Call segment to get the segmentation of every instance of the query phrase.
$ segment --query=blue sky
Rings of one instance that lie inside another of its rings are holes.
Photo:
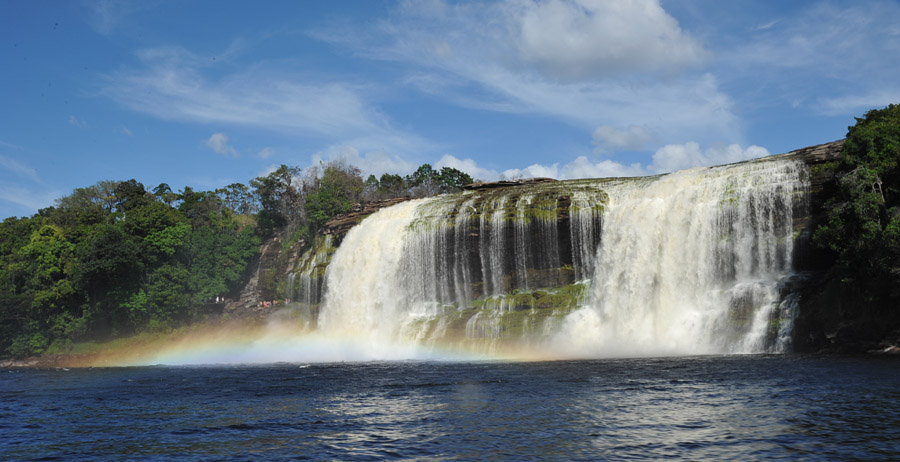
[[[185,186],[208,190],[263,175],[281,164],[305,167],[340,158],[360,167],[364,174],[409,173],[422,163],[459,168],[483,180],[531,176],[564,178],[644,175],[773,154],[842,138],[857,115],[900,100],[900,4],[895,1],[685,1],[511,0],[488,2],[404,1],[317,2],[129,1],[66,2],[6,0],[0,8],[0,216],[27,216],[76,189],[104,180],[136,179],[151,188],[165,181],[178,191]]]

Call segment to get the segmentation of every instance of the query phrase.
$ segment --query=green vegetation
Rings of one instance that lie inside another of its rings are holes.
[[[207,314],[206,300],[232,292],[241,281],[249,258],[256,253],[259,241],[252,228],[239,226],[233,212],[212,193],[195,192],[188,188],[175,195],[167,185],[159,185],[152,194],[134,179],[121,182],[104,181],[90,187],[78,189],[30,218],[7,218],[0,227],[0,349],[14,356],[63,351],[74,341],[89,338],[105,338],[142,331],[159,331],[202,318]]]
[[[103,341],[129,335],[165,332],[214,316],[222,300],[236,297],[246,278],[248,264],[258,252],[260,242],[277,234],[284,236],[282,254],[295,243],[308,249],[322,226],[337,215],[350,211],[357,202],[397,196],[424,195],[453,191],[473,179],[452,167],[434,171],[428,163],[406,178],[385,173],[380,180],[362,182],[359,169],[338,161],[307,169],[282,165],[268,175],[250,180],[249,185],[235,183],[214,191],[194,191],[190,186],[177,193],[165,182],[149,191],[136,180],[102,182],[77,190],[29,218],[8,218],[0,224],[0,355],[22,356],[70,351],[74,342]],[[273,294],[277,276],[266,271],[259,285]]]
[[[412,174],[405,177],[393,174],[383,174],[378,180],[371,174],[364,183],[363,195],[366,200],[374,200],[405,196],[418,197],[426,197],[439,194],[458,191],[462,186],[476,182],[471,176],[457,169],[449,167],[444,167],[437,171],[429,164],[423,164]]]
[[[900,298],[900,105],[895,104],[879,110],[871,110],[853,126],[849,128],[840,163],[836,170],[837,192],[826,204],[827,214],[826,221],[817,228],[814,234],[814,242],[831,254],[836,264],[834,270],[837,277],[863,294],[867,301],[893,301],[887,305],[896,306]]]

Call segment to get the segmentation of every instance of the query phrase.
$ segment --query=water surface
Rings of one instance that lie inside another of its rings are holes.
[[[709,356],[684,358],[505,363],[386,362],[334,364],[281,364],[257,366],[153,367],[58,370],[0,370],[0,459],[7,460],[300,460],[561,460],[683,459],[730,460],[897,460],[900,456],[900,363],[890,358],[817,358],[789,356]]]

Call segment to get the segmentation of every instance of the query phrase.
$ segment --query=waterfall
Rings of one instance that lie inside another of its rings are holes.
[[[552,356],[580,357],[784,351],[789,341],[795,301],[781,287],[792,268],[795,205],[805,201],[805,165],[792,160],[770,159],[736,165],[696,169],[650,178],[564,181],[473,191],[405,202],[377,212],[349,231],[327,266],[324,299],[317,317],[320,332],[368,338],[374,343],[409,342],[425,346],[450,346],[488,353],[510,348],[543,351]]]
[[[322,298],[325,270],[334,251],[332,235],[326,235],[302,256],[297,270],[289,273],[287,279],[287,296],[298,309],[300,318],[303,322],[305,328],[314,328],[317,317],[318,308]]]

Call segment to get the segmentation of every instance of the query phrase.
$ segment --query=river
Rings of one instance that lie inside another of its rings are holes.
[[[165,366],[69,369],[0,369],[0,459],[5,460],[646,460],[675,459],[706,460],[897,460],[900,456],[900,363],[893,358],[811,357],[788,355],[740,355],[668,358],[533,362],[443,362],[419,361],[211,366]]]

